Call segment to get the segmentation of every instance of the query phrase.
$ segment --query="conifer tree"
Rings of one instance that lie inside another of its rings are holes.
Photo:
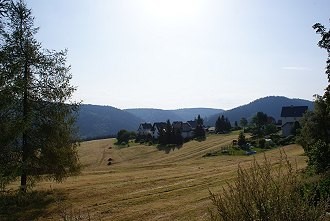
[[[79,164],[76,150],[77,140],[75,126],[76,112],[79,105],[69,101],[75,89],[70,83],[71,78],[70,67],[66,65],[66,50],[57,52],[43,49],[35,37],[38,30],[34,25],[34,18],[24,1],[2,1],[7,3],[1,19],[0,34],[0,127],[1,134],[0,143],[0,161],[6,163],[0,165],[0,173],[1,184],[5,185],[7,178],[21,176],[21,190],[26,192],[28,181],[34,181],[40,178],[47,178],[59,181],[68,176],[79,171]]]

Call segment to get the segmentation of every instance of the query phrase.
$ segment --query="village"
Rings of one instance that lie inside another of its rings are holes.
[[[276,126],[281,136],[286,137],[294,134],[294,129],[300,127],[299,121],[308,110],[308,106],[283,106],[281,112],[281,119],[277,121],[269,115],[266,123],[264,124],[272,124]],[[157,122],[153,123],[145,122],[140,124],[137,130],[137,136],[144,137],[148,137],[157,140],[162,131],[166,130],[168,123],[166,122]],[[194,132],[198,124],[198,119],[185,122],[179,121],[174,121],[171,125],[173,129],[180,131],[181,135],[183,139],[190,139],[194,137]],[[216,133],[224,133],[229,131],[220,131],[217,125],[213,126],[208,126],[202,125],[205,131],[206,132],[211,134]],[[251,119],[250,126],[254,126],[252,124],[258,122],[254,122]],[[249,125],[240,125],[244,127]],[[229,128],[232,129],[232,127]]]

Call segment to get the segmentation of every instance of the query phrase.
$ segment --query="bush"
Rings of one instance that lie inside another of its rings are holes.
[[[265,148],[266,141],[263,137],[262,139],[259,139],[258,142],[258,147],[261,148]]]
[[[223,190],[223,195],[216,195],[210,192],[212,202],[216,209],[216,212],[211,212],[211,220],[220,220],[224,221],[235,220],[264,220],[275,221],[286,220],[297,221],[305,220],[316,221],[325,219],[326,209],[327,204],[323,199],[316,203],[310,203],[310,199],[301,196],[300,192],[301,186],[297,171],[291,165],[287,158],[282,157],[277,168],[272,168],[271,162],[265,158],[265,160],[261,165],[255,160],[252,164],[252,168],[248,169],[244,169],[239,166],[238,171],[238,176],[233,184],[229,184]]]

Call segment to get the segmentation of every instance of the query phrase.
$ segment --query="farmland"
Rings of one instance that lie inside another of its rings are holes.
[[[78,148],[81,164],[83,165],[82,172],[79,176],[69,178],[62,183],[42,182],[37,185],[36,190],[52,190],[62,195],[60,203],[71,207],[84,213],[88,213],[97,219],[106,220],[209,220],[208,208],[213,208],[209,196],[209,190],[213,192],[220,192],[224,185],[235,177],[238,164],[244,167],[248,167],[253,159],[262,160],[265,154],[259,154],[252,156],[227,156],[201,157],[207,153],[218,150],[222,147],[230,144],[232,140],[237,138],[237,134],[228,135],[211,135],[204,142],[190,141],[181,147],[165,148],[135,144],[125,148],[115,147],[113,139],[98,140],[85,142]],[[296,162],[299,168],[306,166],[302,148],[296,145],[283,147],[289,159]],[[58,220],[58,205],[54,203],[48,206],[46,214],[40,220]],[[266,152],[266,157],[276,164],[280,156],[280,149],[274,149]],[[108,165],[108,158],[112,158],[112,164]]]

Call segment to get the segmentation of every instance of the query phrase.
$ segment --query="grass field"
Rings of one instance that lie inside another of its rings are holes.
[[[212,208],[211,202],[209,198],[209,189],[213,192],[220,192],[225,183],[235,177],[238,164],[249,166],[254,157],[261,161],[264,157],[264,153],[251,156],[227,156],[201,157],[211,151],[219,150],[221,146],[229,145],[237,137],[237,133],[231,135],[212,135],[202,142],[194,141],[184,144],[181,148],[167,149],[158,149],[154,146],[137,145],[120,149],[115,147],[112,139],[83,142],[79,148],[80,160],[83,166],[82,174],[76,177],[72,177],[61,183],[43,182],[37,185],[37,190],[47,190],[51,189],[63,195],[62,203],[84,212],[88,211],[93,217],[103,220],[209,220],[208,208]],[[302,148],[296,145],[283,147],[290,160],[296,161],[299,168],[306,166]],[[53,203],[47,208],[48,214],[41,218],[41,220],[58,220],[58,207]],[[276,164],[280,156],[279,149],[274,149],[266,152],[266,157]],[[113,160],[113,164],[108,167],[107,163],[110,156]]]

